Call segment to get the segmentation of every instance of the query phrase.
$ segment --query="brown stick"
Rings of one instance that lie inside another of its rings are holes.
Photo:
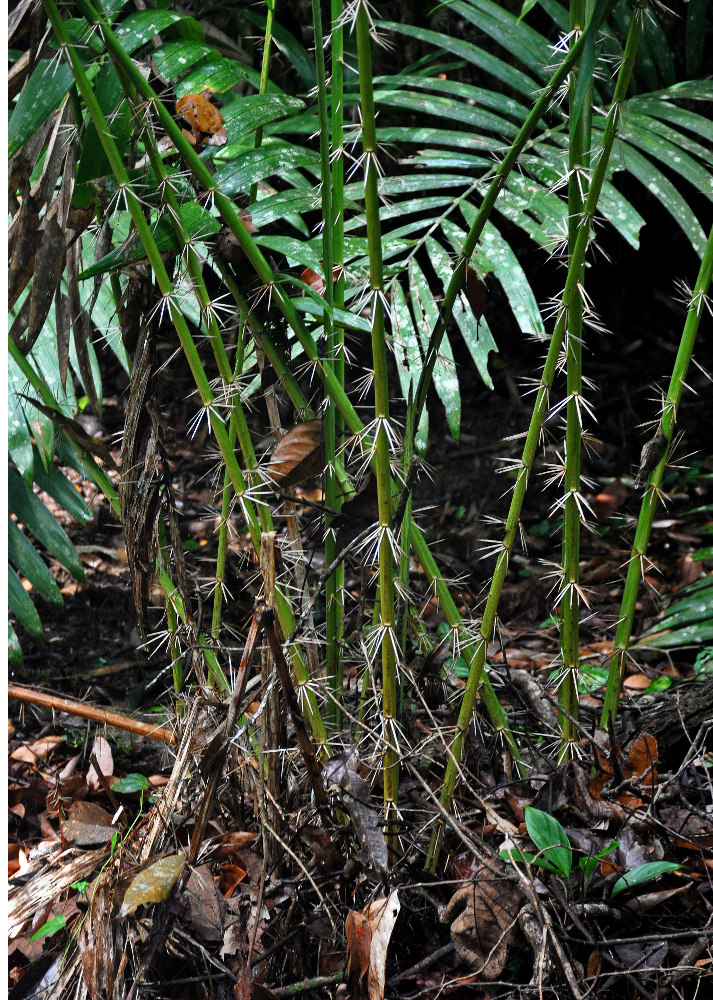
[[[31,703],[107,725],[158,741],[173,745],[177,742],[175,734],[166,727],[140,722],[115,712],[94,707],[72,699],[52,695],[20,685],[8,685],[8,697]]]

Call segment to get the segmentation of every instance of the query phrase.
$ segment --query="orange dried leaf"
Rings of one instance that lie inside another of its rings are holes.
[[[641,780],[642,786],[653,787],[657,779],[657,764],[658,760],[657,749],[657,742],[654,736],[647,733],[642,733],[636,739],[629,750],[628,759],[627,777],[635,777]]]
[[[224,864],[221,869],[220,884],[220,890],[226,898],[230,898],[236,888],[246,877],[247,873],[239,865],[231,864]]]

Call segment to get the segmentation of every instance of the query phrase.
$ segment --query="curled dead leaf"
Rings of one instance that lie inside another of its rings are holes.
[[[118,831],[118,827],[112,825],[112,816],[105,810],[95,803],[84,801],[79,801],[71,804],[68,811],[68,819],[62,826],[62,832],[65,839],[79,846],[85,846],[108,843]]]
[[[490,873],[481,870],[480,876],[473,882],[459,888],[449,902],[442,920],[451,923],[451,937],[459,958],[484,980],[496,980],[505,966],[508,947],[511,943],[523,900],[522,894],[510,880],[496,878]]]
[[[276,446],[265,469],[267,479],[281,489],[285,489],[319,474],[322,470],[322,420],[315,419],[298,424],[289,431]]]

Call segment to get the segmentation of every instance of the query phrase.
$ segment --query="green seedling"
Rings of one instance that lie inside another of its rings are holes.
[[[538,866],[564,877],[568,884],[572,868],[572,850],[568,837],[560,823],[553,817],[544,811],[528,806],[525,810],[525,820],[529,836],[540,852],[536,855],[529,852],[522,852],[517,850],[500,852],[500,856],[508,861],[522,862]]]
[[[674,862],[658,861],[654,862],[648,862],[636,867],[620,877],[614,885],[610,898],[614,898],[626,889],[632,888],[654,879],[663,873],[679,869],[683,866]]]
[[[569,887],[573,861],[573,851],[566,833],[560,823],[553,817],[544,811],[528,806],[525,810],[525,821],[530,838],[538,849],[538,854],[516,850],[505,850],[500,852],[500,857],[507,861],[523,863],[540,867],[564,877]],[[679,869],[683,866],[675,862],[655,861],[640,865],[621,876],[614,885],[611,895],[613,899],[626,889],[635,887],[650,881],[667,872]],[[596,855],[581,858],[578,863],[585,881],[585,889],[594,872],[597,864],[619,846],[618,841],[613,841]]]
[[[66,927],[66,916],[63,914],[54,917],[49,920],[39,928],[37,932],[30,938],[30,943],[51,936]]]

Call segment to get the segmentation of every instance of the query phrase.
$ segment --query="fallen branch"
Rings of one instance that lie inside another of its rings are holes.
[[[8,697],[13,698],[90,720],[169,744],[173,744],[177,742],[175,733],[166,727],[141,722],[115,712],[94,707],[78,701],[49,694],[21,685],[8,685]]]

